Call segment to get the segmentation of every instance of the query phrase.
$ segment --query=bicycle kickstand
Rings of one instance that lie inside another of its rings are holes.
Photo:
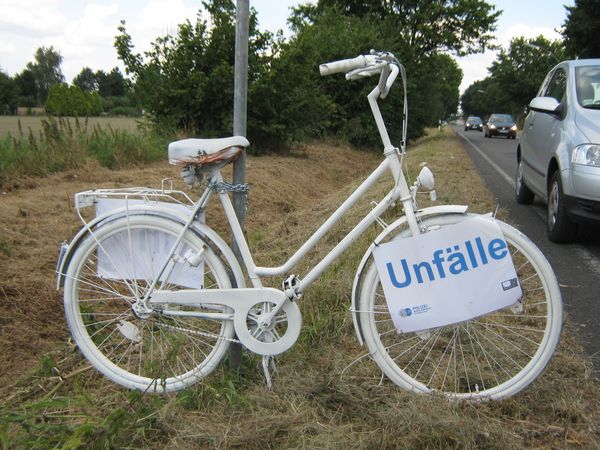
[[[276,368],[274,356],[262,355],[262,365],[266,383],[268,390],[271,391],[272,389],[272,383],[271,370],[273,373],[277,373],[277,368]],[[269,365],[272,367],[270,372]]]

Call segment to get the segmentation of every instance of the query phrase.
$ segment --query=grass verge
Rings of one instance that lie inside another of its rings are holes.
[[[96,123],[90,123],[88,119],[50,118],[40,121],[40,128],[36,133],[30,128],[24,130],[20,125],[17,132],[0,138],[0,187],[11,187],[19,184],[23,177],[37,177],[80,167],[90,160],[96,160],[104,167],[115,169],[148,163],[162,158],[165,140],[157,137],[154,133],[141,130],[137,132],[112,127],[109,122],[106,127]]]
[[[298,344],[277,360],[278,369],[273,392],[266,391],[258,358],[245,353],[239,372],[231,371],[224,362],[207,380],[175,395],[143,396],[120,389],[96,373],[68,340],[58,293],[52,292],[54,245],[72,235],[78,225],[70,207],[70,195],[84,188],[148,184],[174,172],[164,164],[112,172],[96,166],[52,176],[26,189],[7,193],[0,202],[0,236],[4,236],[0,253],[0,268],[5,276],[0,285],[2,329],[0,343],[5,370],[0,377],[0,441],[5,448],[103,447],[158,448],[599,448],[600,436],[600,392],[598,381],[590,377],[590,365],[567,326],[555,357],[540,378],[521,394],[508,400],[476,404],[450,402],[443,398],[415,396],[382,379],[376,366],[366,358],[350,365],[366,354],[356,341],[349,309],[351,283],[357,265],[371,237],[379,231],[374,227],[322,276],[300,301],[304,324]],[[297,149],[295,157],[272,156],[248,159],[248,175],[251,188],[247,230],[259,265],[279,265],[294,251],[377,164],[378,156],[327,143]],[[496,210],[493,198],[488,194],[457,139],[448,131],[432,133],[409,149],[407,169],[413,179],[421,162],[426,160],[436,176],[439,203],[467,203],[475,213]],[[336,227],[295,272],[301,274],[331,247],[370,206],[369,199]],[[70,193],[63,197],[44,194],[49,187]],[[379,198],[387,186],[384,182],[373,191],[372,198]],[[219,214],[207,218],[221,232]],[[294,172],[294,183],[277,174]]]

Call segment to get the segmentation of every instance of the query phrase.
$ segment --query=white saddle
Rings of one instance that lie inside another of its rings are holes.
[[[175,141],[169,144],[168,149],[169,163],[180,165],[200,165],[211,164],[224,161],[229,162],[234,160],[241,152],[246,147],[250,145],[248,140],[242,136],[233,136],[233,137],[213,139],[200,139],[192,138]]]

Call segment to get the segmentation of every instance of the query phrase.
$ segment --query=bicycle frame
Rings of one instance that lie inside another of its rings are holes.
[[[400,150],[392,145],[377,102],[381,92],[381,81],[367,97],[384,146],[384,160],[291,257],[283,265],[276,267],[261,267],[256,265],[228,194],[224,192],[218,192],[218,196],[226,216],[234,238],[237,244],[248,275],[254,288],[263,288],[261,277],[284,275],[294,267],[347,212],[386,172],[391,172],[395,182],[394,186],[382,200],[319,262],[300,280],[297,290],[301,293],[307,288],[371,225],[394,203],[401,200],[412,235],[420,234],[414,211],[413,198],[406,180],[402,173],[402,158],[405,154],[405,147]],[[191,215],[193,217],[206,208],[211,195],[211,190],[207,189],[194,208]],[[221,182],[222,178],[219,167],[207,175],[208,183]],[[390,75],[382,71],[381,79]]]

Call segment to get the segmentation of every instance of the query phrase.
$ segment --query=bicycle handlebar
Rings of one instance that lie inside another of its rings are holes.
[[[354,58],[345,59],[322,64],[319,67],[320,74],[324,76],[342,72],[348,72],[355,69],[364,68],[370,63],[375,61],[375,57],[371,55],[360,55]]]

